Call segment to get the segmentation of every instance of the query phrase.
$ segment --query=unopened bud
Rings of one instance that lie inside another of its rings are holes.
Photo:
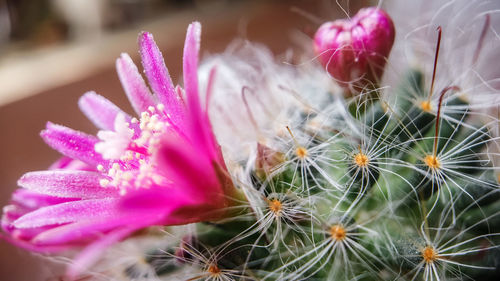
[[[370,83],[377,83],[383,74],[385,63],[393,44],[395,36],[395,30],[394,25],[390,17],[380,8],[371,7],[362,9],[351,19],[343,19],[325,23],[319,27],[314,38],[314,50],[319,56],[319,60],[329,73],[344,87],[351,85],[362,87]]]

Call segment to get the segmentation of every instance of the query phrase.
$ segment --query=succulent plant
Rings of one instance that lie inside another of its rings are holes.
[[[120,78],[140,120],[122,114],[104,98],[91,93],[82,98],[80,105],[93,122],[105,128],[98,134],[99,139],[50,124],[42,137],[67,157],[78,159],[58,162],[56,171],[29,173],[19,180],[21,188],[5,210],[2,225],[12,243],[35,251],[67,249],[82,245],[86,247],[70,268],[70,276],[85,275],[96,279],[165,280],[497,280],[500,275],[500,190],[497,164],[498,152],[498,119],[490,113],[499,104],[492,98],[475,99],[499,93],[494,87],[482,87],[495,80],[452,79],[439,54],[450,47],[446,36],[449,26],[428,26],[426,31],[433,35],[427,50],[433,54],[432,59],[402,64],[401,56],[386,63],[398,27],[381,8],[369,8],[361,11],[348,22],[328,23],[320,27],[313,42],[320,62],[294,66],[277,63],[268,49],[247,43],[234,43],[226,52],[204,59],[196,76],[200,29],[196,23],[189,27],[184,60],[185,88],[173,87],[159,51],[148,33],[141,34],[141,54],[153,97],[129,57],[123,54],[117,63]],[[363,30],[360,37],[339,43],[338,29],[350,24]],[[479,72],[478,63],[482,44],[473,44],[470,70]],[[489,14],[480,29],[487,33],[491,25]],[[57,231],[76,238],[58,241]],[[35,198],[36,206],[26,206],[24,199]],[[205,105],[201,104],[197,92],[206,93]],[[342,59],[344,55],[358,57],[355,61]],[[351,82],[357,86],[355,91],[345,86]],[[79,235],[90,228],[89,236]]]

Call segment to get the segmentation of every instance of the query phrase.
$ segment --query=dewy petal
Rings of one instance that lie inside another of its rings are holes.
[[[203,111],[201,107],[198,86],[198,77],[197,73],[198,63],[198,56],[200,47],[201,27],[200,22],[193,22],[188,28],[184,48],[183,64],[184,88],[186,94],[189,114],[189,124],[188,129],[191,140],[195,145],[212,159],[216,159],[217,157],[216,145],[207,113]],[[213,75],[215,72],[211,72],[211,78],[213,81]]]
[[[148,226],[161,224],[162,220],[168,213],[168,204],[163,204],[162,208],[142,209],[135,208],[131,209],[122,208],[123,202],[116,202],[116,209],[118,210],[114,216],[106,217],[93,217],[56,227],[41,233],[32,240],[34,244],[47,246],[68,243],[85,239],[93,239],[102,234],[123,226],[134,225],[144,225]]]
[[[103,159],[101,155],[95,151],[94,147],[98,140],[98,139],[90,135],[85,134],[60,125],[56,125],[48,121],[47,126],[47,129],[41,132],[41,136],[47,144],[64,155],[68,156],[68,157],[80,160],[88,164],[95,166],[99,164],[106,166],[109,165],[107,161]]]
[[[95,167],[92,167],[81,161],[77,160],[64,156],[63,156],[52,164],[48,169],[49,170],[58,170],[62,169],[71,170],[91,171],[95,171]]]
[[[184,88],[187,98],[189,111],[192,115],[201,116],[201,108],[198,89],[198,78],[197,74],[198,62],[198,57],[200,46],[201,26],[198,22],[194,22],[189,25],[185,41],[183,57],[183,66]]]
[[[76,198],[64,198],[56,197],[36,192],[26,189],[17,189],[13,194],[11,200],[13,204],[31,210],[46,206],[49,206],[66,202],[77,200]]]
[[[130,120],[131,118],[114,104],[110,101],[102,96],[95,93],[91,91],[86,93],[79,99],[78,104],[82,112],[86,115],[88,119],[94,123],[96,127],[106,130],[113,130],[114,126],[114,122],[117,114],[121,113],[127,116],[127,120]]]
[[[181,125],[184,115],[184,110],[182,101],[176,93],[161,53],[159,49],[154,41],[153,37],[150,33],[144,32],[139,35],[140,52],[145,73],[148,79],[150,85],[154,93],[158,96],[159,100],[165,107],[166,112],[168,113],[171,120],[178,125]]]
[[[219,208],[216,198],[212,197],[208,200],[197,194],[191,190],[187,190],[180,186],[176,186],[168,189],[160,188],[143,189],[128,193],[121,202],[120,207],[124,212],[139,213],[151,213],[162,214],[155,223],[165,225],[176,225],[202,221],[202,220],[209,219],[215,215],[214,209]],[[167,204],[164,202],[170,202]]]
[[[49,225],[63,224],[77,221],[86,220],[93,217],[99,217],[104,218],[114,216],[116,215],[116,209],[115,207],[118,199],[114,198],[107,198],[103,199],[95,199],[74,201],[41,208],[27,214],[14,221],[13,224],[16,228],[31,228]]]
[[[68,249],[69,248],[67,245],[47,246],[37,246],[32,244],[32,243],[21,240],[16,239],[12,237],[0,233],[0,239],[4,239],[11,244],[26,250],[36,252],[43,253],[47,254],[60,252]]]
[[[159,169],[163,171],[169,179],[173,181],[185,191],[190,193],[194,196],[201,197],[209,197],[217,193],[222,193],[215,174],[213,164],[209,158],[180,140],[176,139],[164,139],[162,142],[157,154],[157,161]]]
[[[136,66],[128,54],[122,53],[120,58],[117,59],[116,63],[116,67],[119,78],[127,96],[132,106],[139,116],[143,111],[147,111],[149,106],[155,106],[156,103],[153,97],[145,83]]]
[[[27,189],[43,194],[45,194],[57,197],[76,198],[88,199],[97,198],[115,197],[119,195],[117,190],[112,188],[102,188],[100,184],[100,180],[105,179],[100,173],[83,171],[59,170],[57,171],[45,171],[31,172],[24,175],[18,180],[18,185]]]

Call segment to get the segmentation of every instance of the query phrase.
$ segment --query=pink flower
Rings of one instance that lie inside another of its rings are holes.
[[[22,188],[14,192],[11,205],[5,206],[2,224],[7,239],[17,245],[34,251],[55,252],[69,249],[75,246],[86,246],[70,268],[68,274],[74,276],[95,261],[104,248],[128,236],[139,229],[154,225],[174,225],[218,219],[226,215],[225,208],[232,205],[237,192],[230,179],[218,144],[213,134],[207,112],[200,103],[197,72],[201,25],[195,22],[188,27],[184,51],[184,89],[173,86],[161,54],[150,33],[143,33],[139,35],[140,52],[145,73],[154,94],[153,96],[129,56],[123,53],[116,63],[118,74],[130,102],[141,118],[132,118],[106,99],[92,92],[85,94],[79,101],[80,108],[100,130],[96,137],[61,126],[49,123],[41,135],[46,143],[67,157],[54,164],[52,170],[27,173],[17,182]],[[215,71],[210,74],[213,80]]]
[[[395,31],[393,23],[390,17],[380,8],[371,7],[362,9],[351,19],[343,19],[325,23],[319,27],[314,37],[314,50],[319,56],[319,61],[333,77],[338,80],[339,84],[345,87],[351,85],[362,87],[370,83],[377,83],[382,76],[385,64],[393,44],[395,36]]]

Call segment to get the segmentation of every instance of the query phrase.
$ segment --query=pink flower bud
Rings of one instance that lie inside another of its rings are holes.
[[[355,16],[350,19],[343,19],[325,23],[319,27],[314,38],[314,49],[321,63],[332,76],[344,87],[351,85],[362,87],[370,83],[376,83],[382,75],[386,61],[386,58],[389,54],[393,44],[395,36],[395,29],[391,18],[381,9],[374,7],[368,7],[360,10]]]

